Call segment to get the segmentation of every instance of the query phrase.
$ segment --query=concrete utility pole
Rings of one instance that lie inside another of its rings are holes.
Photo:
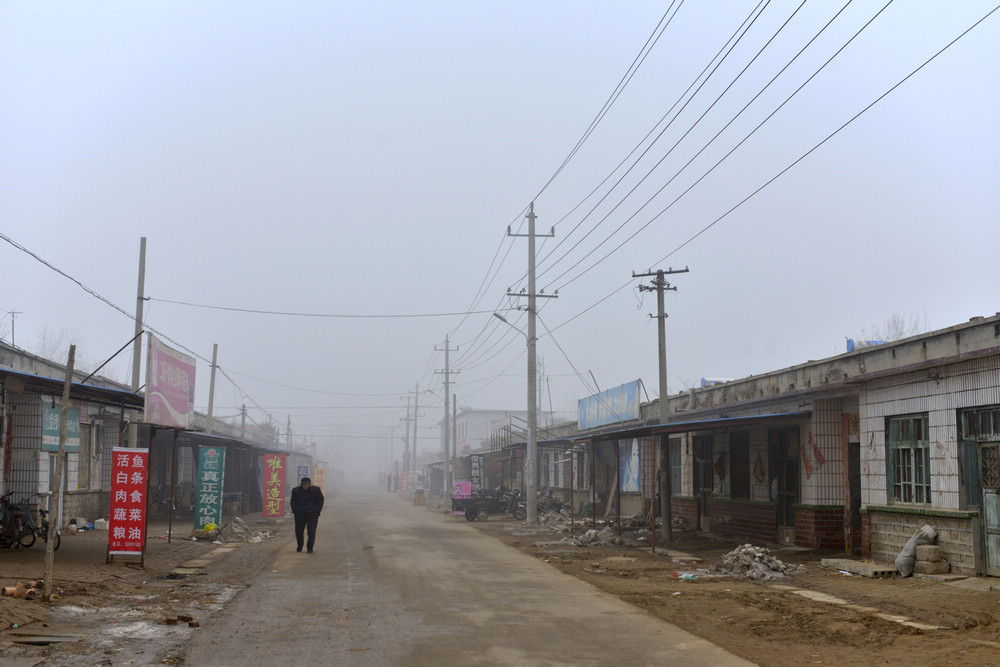
[[[443,494],[446,499],[449,493],[448,483],[450,474],[449,467],[449,458],[448,454],[450,438],[449,435],[449,415],[450,375],[459,373],[461,371],[452,371],[450,368],[450,359],[449,355],[452,350],[457,351],[459,347],[450,348],[448,336],[446,335],[443,352],[445,352],[445,371],[435,371],[436,374],[442,374],[445,376],[444,383],[444,408],[443,431],[443,457],[444,467]],[[442,351],[436,345],[435,351]]]
[[[213,431],[214,413],[214,395],[216,375],[217,362],[218,344],[213,344],[213,350],[212,365],[211,369],[210,388],[207,419],[208,419],[206,433],[211,435]]]
[[[410,413],[410,406],[411,400],[409,396],[407,396],[407,408],[406,417],[401,419],[404,423],[404,434],[402,438],[404,443],[403,464],[403,470],[408,471],[410,470],[410,455],[411,450],[409,436],[410,438],[410,424],[411,420]]]
[[[558,293],[552,295],[536,294],[536,278],[535,223],[534,202],[529,206],[527,234],[514,234],[508,226],[508,235],[517,237],[526,236],[528,240],[528,293],[510,294],[514,296],[528,296],[528,331],[526,336],[528,349],[527,378],[528,440],[524,474],[526,489],[526,520],[529,525],[537,522],[537,432],[538,410],[537,399],[536,318],[537,314],[536,301],[537,297],[556,298]],[[554,227],[550,232],[546,237],[554,237]]]
[[[246,433],[246,420],[247,416],[246,409],[246,405],[242,403],[241,410],[241,433],[240,437],[241,441],[245,441]]]
[[[140,237],[140,248],[137,295],[135,322],[135,337],[133,346],[132,391],[138,393],[140,386],[140,380],[142,341],[141,335],[143,328],[143,314],[145,267],[146,243],[146,237]],[[134,410],[129,410],[128,447],[137,448],[138,418],[138,413]]]
[[[657,291],[658,314],[656,318],[658,322],[659,388],[659,423],[664,426],[668,421],[667,400],[668,393],[665,330],[665,320],[664,291],[677,291],[664,278],[664,274],[686,273],[690,270],[686,267],[682,270],[674,270],[670,268],[666,271],[658,270],[654,273],[637,274],[633,272],[633,277],[655,277],[650,286],[639,285],[640,291]],[[660,507],[663,526],[663,535],[665,540],[672,540],[672,519],[669,444],[669,434],[662,434],[658,457],[661,471],[660,489]]]
[[[455,465],[457,460],[457,394],[453,394],[452,399],[452,413],[453,417],[452,424],[452,458],[451,462],[452,480],[452,489],[454,489],[454,485],[456,481]]]
[[[413,431],[413,455],[411,458],[411,471],[416,470],[416,460],[418,444],[418,433],[417,429],[419,405],[419,382],[415,383],[414,404]]]

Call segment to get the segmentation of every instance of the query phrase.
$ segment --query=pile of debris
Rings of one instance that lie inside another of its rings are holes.
[[[567,510],[562,510],[558,511],[550,511],[538,514],[538,521],[540,525],[548,530],[555,532],[569,532],[571,522],[571,518]]]
[[[803,571],[803,566],[787,565],[773,555],[767,548],[754,546],[747,543],[726,554],[714,565],[709,569],[709,573],[759,581],[769,581],[778,580]]]
[[[239,517],[234,517],[232,522],[224,525],[219,532],[219,537],[229,541],[243,541],[247,543],[258,543],[273,536],[271,531],[265,530],[255,530],[251,528]]]
[[[625,546],[634,547],[639,546],[637,542],[628,538],[617,535],[615,531],[609,526],[606,526],[600,530],[592,529],[579,536],[570,536],[563,538],[562,542],[571,544],[582,547],[599,546]]]
[[[2,592],[3,596],[19,598],[32,599],[41,595],[40,589],[43,582],[39,580],[37,581],[33,580],[26,584],[22,582],[17,582],[15,586],[7,586],[3,587]]]

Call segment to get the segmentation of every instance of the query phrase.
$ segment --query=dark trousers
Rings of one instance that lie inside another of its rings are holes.
[[[295,534],[297,545],[300,549],[303,545],[304,537],[304,532],[308,529],[308,540],[305,547],[312,549],[314,545],[318,518],[318,514],[302,514],[294,513],[295,527]]]

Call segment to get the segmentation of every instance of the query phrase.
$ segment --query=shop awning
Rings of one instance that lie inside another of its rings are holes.
[[[812,412],[791,412],[759,414],[733,417],[710,418],[677,422],[670,422],[664,425],[654,424],[639,426],[634,425],[616,430],[610,429],[595,433],[581,434],[572,439],[577,442],[595,440],[612,440],[644,437],[656,435],[725,428],[754,425],[764,422],[769,422],[807,416]]]

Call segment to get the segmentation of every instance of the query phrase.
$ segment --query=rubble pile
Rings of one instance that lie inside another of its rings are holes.
[[[598,546],[627,546],[634,547],[639,545],[635,541],[618,535],[611,527],[606,526],[600,530],[592,529],[587,531],[583,534],[575,537],[571,536],[566,537],[561,541],[581,547]]]
[[[219,532],[219,536],[229,541],[243,541],[249,543],[258,543],[265,539],[272,537],[271,531],[255,530],[251,528],[239,517],[234,517],[233,521],[224,525]]]
[[[774,556],[767,548],[754,546],[750,544],[743,545],[726,554],[714,565],[709,569],[710,573],[759,581],[769,581],[783,579],[802,570],[802,566],[787,565]]]
[[[571,518],[567,510],[561,510],[559,511],[550,511],[539,514],[538,521],[541,526],[553,532],[568,532],[570,529]]]

